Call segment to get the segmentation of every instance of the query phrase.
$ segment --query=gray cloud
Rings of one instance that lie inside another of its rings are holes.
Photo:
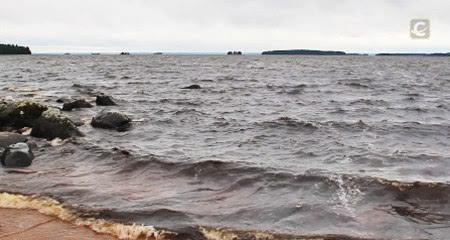
[[[87,1],[70,0],[18,0],[3,2],[0,11],[0,41],[30,45],[35,52],[96,51],[225,51],[231,49],[254,51],[277,48],[295,48],[340,49],[348,51],[376,52],[383,51],[450,51],[450,14],[450,2],[445,0],[426,1],[422,0],[343,0],[339,1],[331,0],[198,0],[94,0]],[[428,40],[410,40],[409,35],[409,21],[413,18],[427,18],[431,20],[432,28],[432,38]]]

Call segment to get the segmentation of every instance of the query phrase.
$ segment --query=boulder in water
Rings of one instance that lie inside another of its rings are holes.
[[[192,85],[186,87],[181,88],[183,89],[201,89],[201,86],[196,84]]]
[[[66,116],[60,113],[59,109],[49,108],[47,111],[43,112],[41,116],[36,120],[33,128],[31,132],[31,136],[42,138],[47,138],[45,139],[51,140],[55,138],[59,138],[64,139],[77,136],[84,136],[77,128],[73,122]]]
[[[126,115],[121,113],[115,112],[100,112],[92,119],[91,124],[94,128],[113,129],[119,131],[126,131],[131,125],[131,119]]]
[[[112,97],[105,95],[100,95],[96,97],[96,104],[99,106],[113,106],[117,105],[113,99],[112,98]]]
[[[83,99],[79,99],[77,100],[76,100],[64,103],[63,106],[62,110],[65,111],[71,111],[72,109],[79,108],[91,108],[94,106],[85,100]]]
[[[6,167],[27,167],[31,165],[32,161],[34,158],[34,156],[31,150],[27,144],[25,143],[20,142],[9,146],[5,149],[1,155],[0,160],[1,160],[1,164]]]
[[[26,127],[31,126],[36,119],[40,117],[42,113],[48,109],[48,107],[39,103],[32,101],[21,101],[19,102],[6,102],[0,103],[0,126],[10,126],[18,128]]]

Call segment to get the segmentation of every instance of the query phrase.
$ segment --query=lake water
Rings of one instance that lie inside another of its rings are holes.
[[[87,123],[79,129],[87,135],[59,146],[48,146],[47,142],[35,139],[40,149],[30,169],[40,173],[25,175],[8,173],[0,169],[0,190],[49,196],[59,199],[75,207],[98,213],[100,217],[128,223],[134,222],[184,232],[195,231],[197,226],[225,227],[244,231],[253,230],[295,235],[324,234],[338,234],[368,238],[449,240],[450,226],[450,59],[426,57],[317,56],[105,56],[0,56],[0,96],[9,99],[33,99],[48,105],[62,107],[56,100],[64,97],[83,98],[93,102],[98,93],[110,94],[118,101],[118,106],[75,110],[66,114]],[[103,109],[119,111],[130,115],[135,121],[129,132],[119,132],[91,128],[89,119]],[[202,88],[193,91],[181,88],[198,83]]]

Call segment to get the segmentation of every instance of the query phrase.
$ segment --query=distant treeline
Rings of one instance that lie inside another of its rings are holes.
[[[316,50],[300,49],[296,49],[294,50],[280,50],[266,51],[262,52],[262,55],[346,55],[346,53],[342,51],[328,51]]]
[[[20,46],[16,45],[8,44],[0,44],[0,55],[13,54],[31,54],[29,47]]]

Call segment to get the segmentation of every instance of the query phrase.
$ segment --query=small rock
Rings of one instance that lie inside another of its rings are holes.
[[[31,136],[42,138],[46,138],[47,140],[51,140],[55,138],[59,138],[64,139],[77,136],[84,136],[77,128],[73,122],[65,115],[61,114],[59,110],[51,108],[46,111],[42,113],[41,117],[40,117],[35,121],[35,125],[31,132]]]
[[[65,103],[69,101],[70,101],[70,99],[65,97],[63,97],[56,100],[57,103]]]
[[[6,167],[27,167],[31,165],[33,158],[34,160],[34,156],[29,146],[25,143],[17,143],[7,147],[5,151],[3,153],[1,157],[1,164]]]
[[[113,106],[117,105],[112,98],[112,97],[105,95],[100,95],[96,97],[96,104],[99,106]]]
[[[183,89],[201,89],[201,86],[196,84],[192,85],[186,87],[181,88]]]
[[[126,115],[121,113],[115,112],[100,112],[92,119],[91,124],[94,128],[114,129],[118,131],[126,131],[131,125],[131,119]]]
[[[5,149],[10,145],[22,142],[22,143],[27,142],[27,138],[24,136],[20,134],[7,132],[0,132],[0,147]]]
[[[87,101],[83,99],[73,101],[64,103],[63,106],[62,110],[65,111],[71,111],[72,109],[79,108],[91,108],[94,106],[88,102]]]

